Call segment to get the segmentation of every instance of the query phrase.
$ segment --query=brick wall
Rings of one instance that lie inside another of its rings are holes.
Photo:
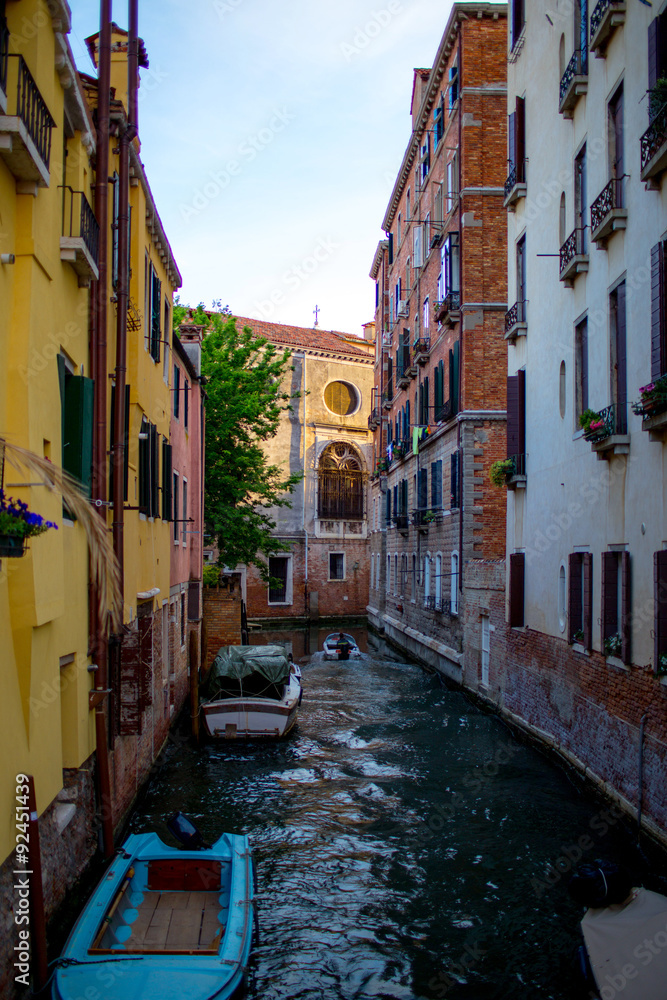
[[[221,646],[241,645],[241,621],[242,595],[238,585],[233,585],[233,589],[221,586],[204,588],[203,606],[204,644],[202,656],[202,675],[207,672]]]

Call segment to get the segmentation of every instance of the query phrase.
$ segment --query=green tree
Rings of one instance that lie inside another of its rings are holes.
[[[237,331],[236,321],[227,309],[208,314],[201,303],[192,313],[192,321],[206,326],[202,349],[202,373],[206,379],[206,461],[204,479],[204,505],[206,532],[216,538],[220,565],[255,564],[265,580],[269,580],[267,563],[260,558],[274,551],[288,551],[290,546],[272,536],[276,525],[269,512],[271,508],[291,506],[290,495],[302,478],[302,473],[290,474],[279,466],[269,464],[261,443],[276,435],[282,413],[291,407],[292,395],[283,389],[283,377],[289,369],[290,350],[279,351],[264,338],[255,335],[249,326]],[[182,322],[188,310],[179,303],[174,312],[176,322]]]

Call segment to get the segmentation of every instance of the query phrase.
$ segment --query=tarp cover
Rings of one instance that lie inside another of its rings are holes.
[[[282,693],[281,687],[289,681],[290,666],[284,647],[277,645],[265,646],[227,646],[220,649],[212,665],[202,690],[203,699],[213,699],[221,694],[228,696],[235,695],[242,690],[259,695],[263,688],[269,696],[280,697]],[[273,686],[276,694],[269,691],[267,686]]]

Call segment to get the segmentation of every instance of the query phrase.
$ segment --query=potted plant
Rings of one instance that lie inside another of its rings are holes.
[[[604,651],[606,656],[618,656],[621,654],[622,646],[622,641],[621,637],[618,633],[604,639]]]
[[[667,676],[667,653],[664,652],[660,654],[659,653],[658,662],[656,666],[655,671],[656,676]]]
[[[667,408],[667,375],[662,377],[639,388],[640,398],[638,402],[632,404],[633,411],[638,415],[649,416],[662,411]]]
[[[55,523],[46,520],[40,515],[30,511],[27,504],[21,501],[5,496],[4,491],[0,490],[0,557],[20,557],[24,555],[26,538],[42,534],[50,528],[58,528]]]
[[[595,440],[599,438],[607,436],[607,433],[605,421],[599,412],[589,409],[585,409],[579,418],[579,424],[584,432],[584,437],[588,440]]]
[[[661,114],[665,114],[665,105],[667,105],[667,78],[663,77],[657,79],[654,86],[649,92],[649,121],[652,122]]]
[[[575,643],[583,644],[584,638],[584,634],[583,629],[577,629],[574,633],[573,638]]]
[[[514,458],[511,457],[506,459],[498,460],[492,463],[489,472],[489,478],[494,485],[500,487],[506,485],[509,478],[515,474],[515,465]]]

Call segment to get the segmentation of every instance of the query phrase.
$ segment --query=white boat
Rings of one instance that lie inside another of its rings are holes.
[[[348,658],[359,658],[362,654],[355,640],[351,635],[339,632],[335,632],[327,636],[323,644],[324,655],[326,660],[340,660],[343,649],[348,648]],[[341,640],[341,634],[343,638],[343,643]]]
[[[231,646],[220,649],[203,687],[203,695],[200,709],[205,729],[212,738],[232,739],[239,738],[278,738],[287,734],[295,724],[302,695],[300,668],[289,660],[282,646]]]

